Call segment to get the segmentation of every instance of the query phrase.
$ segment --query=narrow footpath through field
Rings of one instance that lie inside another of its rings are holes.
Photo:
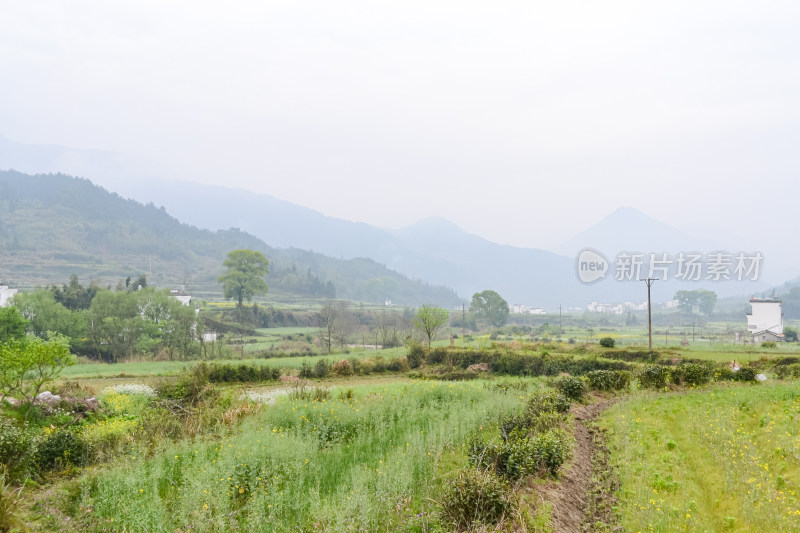
[[[601,431],[593,425],[593,421],[612,404],[613,400],[605,399],[586,405],[574,404],[570,412],[573,417],[576,443],[571,463],[568,469],[563,471],[558,482],[548,482],[541,490],[542,496],[553,505],[551,514],[554,531],[560,533],[573,533],[581,531],[591,531],[594,524],[598,521],[613,527],[609,522],[612,518],[609,503],[613,496],[613,483],[609,475],[607,460],[608,453],[605,447],[605,438]],[[593,474],[597,471],[599,475],[593,481]]]

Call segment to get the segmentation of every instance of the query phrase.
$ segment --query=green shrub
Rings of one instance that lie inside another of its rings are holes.
[[[672,383],[679,385],[687,385],[698,386],[706,384],[711,381],[713,375],[713,371],[712,367],[706,364],[690,363],[684,363],[672,369],[670,378]]]
[[[408,371],[409,365],[406,357],[398,357],[390,360],[386,366],[387,370],[394,372],[403,372]]]
[[[555,475],[562,464],[566,461],[570,454],[571,448],[571,440],[563,430],[556,428],[534,436],[534,448],[536,461],[552,475]]]
[[[796,378],[800,377],[800,363],[794,363],[790,364],[776,365],[774,368],[776,375],[779,379]]]
[[[209,384],[209,380],[210,366],[204,363],[200,363],[184,372],[174,381],[164,381],[159,388],[159,395],[165,398],[175,400],[189,405],[193,405],[203,401],[211,400],[216,394],[214,387]]]
[[[542,413],[552,412],[565,413],[569,411],[571,404],[570,400],[555,390],[548,390],[534,393],[528,401],[526,408],[528,416],[532,418],[537,416]]]
[[[774,341],[765,341],[761,343],[761,347],[763,348],[772,349],[777,348],[777,343]]]
[[[253,365],[212,364],[205,369],[208,380],[213,383],[252,383],[266,381],[275,381],[279,379],[281,374],[280,369],[266,366],[260,367]]]
[[[600,339],[599,344],[604,347],[609,348],[614,348],[615,346],[615,340],[611,337],[604,337]]]
[[[629,389],[631,378],[631,372],[623,370],[597,370],[586,373],[586,376],[589,386],[592,390],[607,391],[623,391]]]
[[[313,374],[313,369],[307,361],[303,361],[300,368],[299,373],[299,377],[303,379],[309,379],[315,376]]]
[[[35,463],[40,470],[46,471],[65,468],[71,465],[80,466],[88,463],[89,455],[88,447],[82,438],[74,433],[64,430],[58,430],[51,433],[39,444],[35,457]]]
[[[502,440],[498,443],[487,445],[475,440],[470,446],[469,457],[471,463],[480,468],[489,469],[499,475],[514,480],[530,475],[535,475],[543,471],[555,475],[560,467],[569,456],[570,448],[570,440],[566,433],[557,427],[537,434],[526,435],[518,431],[513,431],[507,440]]]
[[[670,373],[666,367],[659,365],[649,365],[642,370],[639,374],[639,383],[642,388],[657,389],[663,389],[666,385]]]
[[[447,484],[440,505],[440,514],[442,521],[454,531],[463,531],[482,524],[493,525],[501,521],[512,509],[512,491],[508,484],[491,473],[472,469],[466,469],[459,472],[457,476]]]
[[[352,370],[353,375],[363,374],[361,373],[367,374],[369,373],[368,366],[363,366],[361,360],[353,357],[353,358],[348,359],[348,363],[349,363]]]
[[[565,377],[556,378],[554,382],[554,387],[562,393],[566,397],[573,401],[581,401],[587,390],[587,386],[585,380],[577,377]]]
[[[7,421],[0,419],[0,468],[4,466],[6,470],[6,481],[15,481],[25,477],[28,471],[33,452],[35,451],[35,443],[29,434],[11,423]]]
[[[436,365],[444,363],[446,359],[447,354],[447,350],[441,347],[437,347],[427,352],[426,360],[428,364],[432,365]]]
[[[319,359],[316,363],[314,367],[313,373],[313,377],[320,378],[327,378],[331,373],[332,364],[326,359]]]
[[[382,373],[386,371],[386,363],[383,357],[379,356],[373,360],[372,365],[374,373]]]
[[[512,440],[518,436],[532,435],[545,432],[558,427],[567,420],[565,414],[552,411],[540,412],[533,415],[527,412],[506,416],[501,419],[500,424],[501,437],[505,440]]]
[[[754,369],[747,367],[741,367],[738,371],[734,373],[734,380],[739,381],[748,382],[752,382],[756,381],[756,372]]]
[[[622,360],[632,362],[655,363],[659,358],[659,353],[655,351],[638,350],[630,349],[618,349],[610,350],[610,349],[603,352],[603,357],[609,359]]]
[[[424,347],[420,344],[415,342],[410,344],[409,351],[407,357],[408,364],[410,368],[417,368],[422,365],[422,364],[425,359],[426,355]]]

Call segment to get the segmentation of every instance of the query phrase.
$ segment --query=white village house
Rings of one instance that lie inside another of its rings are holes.
[[[175,299],[179,301],[186,306],[190,305],[192,298],[191,294],[186,293],[181,290],[170,290],[170,296]]]
[[[783,326],[783,316],[781,299],[773,298],[751,298],[750,302],[751,306],[751,312],[747,314],[748,331],[753,337],[753,342],[776,341],[784,341]]]
[[[6,307],[11,305],[11,300],[18,291],[18,289],[11,289],[8,285],[0,284],[0,307]]]

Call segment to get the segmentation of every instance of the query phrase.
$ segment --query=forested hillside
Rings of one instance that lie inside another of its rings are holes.
[[[273,297],[298,298],[325,298],[332,297],[378,302],[388,298],[397,303],[413,305],[429,302],[455,306],[460,300],[452,290],[411,280],[369,259],[340,260],[304,250],[271,248],[258,238],[237,229],[210,231],[184,224],[153,204],[143,205],[111,193],[87,180],[59,174],[28,175],[13,171],[0,171],[0,281],[23,287],[61,283],[74,273],[84,280],[94,279],[101,285],[116,285],[119,279],[146,273],[151,284],[176,288],[184,286],[196,294],[209,296],[222,294],[216,281],[226,254],[233,249],[246,248],[261,251],[270,261],[271,272],[267,280]]]

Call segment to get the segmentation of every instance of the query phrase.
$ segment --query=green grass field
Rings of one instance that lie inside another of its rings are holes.
[[[210,531],[308,531],[316,529],[342,531],[438,530],[435,510],[443,480],[465,462],[464,445],[472,435],[521,402],[521,391],[489,391],[480,381],[465,383],[420,382],[350,387],[351,397],[346,396],[346,388],[334,388],[331,399],[319,401],[282,399],[248,420],[233,432],[208,441],[168,445],[150,457],[135,448],[114,467],[82,477],[79,501],[75,502],[75,515],[87,529],[139,532]]]
[[[800,531],[800,386],[794,382],[754,385],[718,385],[679,394],[640,393],[608,410],[602,422],[609,431],[613,463],[621,479],[618,510],[622,518],[622,526],[628,531]]]

